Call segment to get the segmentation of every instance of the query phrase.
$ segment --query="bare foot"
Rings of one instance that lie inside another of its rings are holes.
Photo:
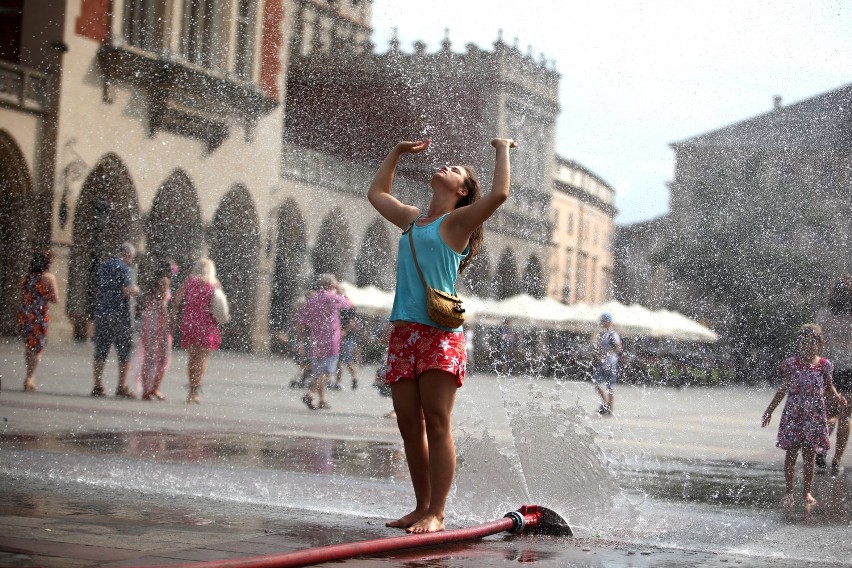
[[[414,534],[437,532],[443,531],[445,529],[444,525],[443,518],[436,515],[426,515],[407,529],[406,532]]]
[[[811,493],[807,493],[802,497],[804,497],[805,503],[806,505],[811,506],[815,505],[818,501],[813,497]]]
[[[786,508],[790,508],[793,507],[795,501],[792,493],[787,493],[785,496],[783,503]]]
[[[415,510],[410,513],[394,521],[387,522],[386,527],[400,528],[407,529],[424,517],[424,512],[417,510]]]
[[[23,390],[26,392],[35,392],[38,390],[34,382],[26,381],[23,386]]]

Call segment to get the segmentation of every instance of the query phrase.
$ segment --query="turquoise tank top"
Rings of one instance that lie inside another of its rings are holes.
[[[428,285],[434,288],[453,294],[460,264],[469,253],[469,245],[460,255],[444,242],[439,233],[440,226],[447,214],[426,225],[422,226],[413,225],[413,236],[418,262]],[[462,326],[454,329],[439,326],[428,317],[426,306],[426,294],[412,257],[408,234],[404,232],[401,236],[398,245],[395,298],[390,316],[390,322],[399,320],[419,323],[448,331],[462,331]]]

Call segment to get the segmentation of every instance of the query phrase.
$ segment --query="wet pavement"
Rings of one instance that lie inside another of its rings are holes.
[[[167,402],[91,399],[91,345],[49,345],[38,374],[39,393],[21,393],[22,359],[18,343],[0,343],[0,417],[0,566],[103,566],[158,565],[276,553],[400,534],[382,525],[411,503],[406,468],[394,421],[384,418],[390,403],[370,387],[375,366],[360,367],[360,389],[330,393],[330,411],[309,411],[300,401],[302,391],[288,388],[297,368],[289,360],[270,356],[216,353],[206,379],[201,406],[185,404],[185,356],[177,352],[163,389]],[[781,509],[783,452],[773,447],[775,428],[759,429],[758,419],[773,393],[740,388],[702,389],[619,388],[617,417],[603,419],[592,413],[597,404],[589,384],[546,380],[507,384],[490,375],[474,375],[460,392],[455,419],[462,423],[485,417],[490,437],[505,442],[517,435],[499,415],[505,399],[528,387],[532,398],[547,397],[576,406],[580,421],[609,472],[599,480],[576,478],[568,466],[560,473],[578,493],[573,501],[563,498],[564,484],[550,486],[575,530],[575,538],[495,535],[476,542],[345,561],[346,565],[481,566],[518,562],[549,566],[725,566],[738,563],[751,566],[852,565],[852,519],[849,475],[817,476],[815,493],[821,504],[811,512]],[[451,496],[448,529],[495,519],[486,515],[503,510],[499,504],[471,519],[472,499],[461,490]],[[499,483],[497,469],[479,465],[461,488],[482,487],[473,498],[482,502]],[[541,433],[540,443],[568,444],[570,433],[555,437]],[[547,495],[547,491],[536,491],[530,474],[528,496]],[[116,373],[114,364],[107,366],[107,381]]]

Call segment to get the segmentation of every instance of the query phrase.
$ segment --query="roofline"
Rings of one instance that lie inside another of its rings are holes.
[[[729,124],[720,128],[710,130],[698,135],[678,141],[669,143],[669,147],[675,150],[679,147],[692,145],[698,142],[701,138],[718,133],[726,129],[760,119],[777,112],[786,112],[800,106],[820,98],[825,97],[846,89],[850,89],[850,98],[852,98],[852,83],[848,83],[837,88],[802,99],[791,104],[783,106],[779,109],[773,109]]]

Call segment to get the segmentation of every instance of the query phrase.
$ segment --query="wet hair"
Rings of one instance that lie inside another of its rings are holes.
[[[212,283],[216,281],[216,271],[214,263],[210,258],[203,257],[194,262],[192,274],[207,283]]]
[[[821,326],[811,323],[802,325],[802,326],[797,333],[797,338],[799,342],[810,339],[816,339],[820,346],[824,344],[824,338]]]
[[[132,243],[128,242],[124,242],[119,246],[118,251],[118,255],[122,257],[128,255],[132,257],[136,257],[136,248]]]
[[[828,301],[828,306],[832,314],[839,315],[852,314],[852,275],[847,275],[836,283],[831,290]]]
[[[338,284],[338,281],[334,274],[328,273],[324,273],[317,276],[315,290],[326,290],[330,289],[334,287]]]
[[[51,250],[46,252],[37,252],[33,254],[30,265],[30,273],[40,274],[46,272],[49,268],[51,264],[53,256]]]
[[[468,191],[467,195],[460,198],[455,205],[456,209],[469,205],[477,201],[481,196],[481,186],[475,171],[472,166],[466,165],[461,165],[467,174],[464,179],[463,185]],[[461,263],[458,270],[460,275],[469,266],[473,259],[480,251],[484,235],[484,230],[483,225],[479,225],[472,233],[469,240],[469,253]]]
[[[162,278],[172,276],[172,270],[173,262],[169,260],[160,260],[155,266],[146,279],[144,288],[147,293],[154,293],[158,292]]]

